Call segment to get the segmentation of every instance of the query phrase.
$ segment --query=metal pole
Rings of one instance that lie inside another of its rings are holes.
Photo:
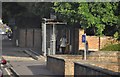
[[[52,37],[53,43],[53,55],[55,55],[56,47],[56,39],[55,28],[55,24],[53,24],[53,39]]]
[[[46,56],[46,23],[45,21],[44,28],[44,56]]]
[[[84,52],[84,60],[88,59],[86,57],[86,50],[87,52],[86,45],[86,39],[85,40],[84,47],[85,45]],[[86,37],[86,33],[85,36]]]
[[[44,21],[45,21],[42,25],[42,35],[43,39],[42,46],[43,55],[46,56],[46,19],[44,17]]]

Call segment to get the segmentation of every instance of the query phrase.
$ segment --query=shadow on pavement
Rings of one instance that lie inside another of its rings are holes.
[[[41,76],[46,77],[58,77],[58,75],[54,74],[46,68],[46,65],[33,65],[31,66],[27,66],[32,72],[34,75],[39,75],[41,77]]]
[[[2,43],[2,56],[7,56],[20,57],[30,57],[28,55],[23,52],[23,50],[27,49],[26,48],[22,48],[14,46],[12,42],[14,41],[10,40],[3,40]]]

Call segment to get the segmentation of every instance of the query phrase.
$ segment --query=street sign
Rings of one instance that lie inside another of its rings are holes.
[[[83,34],[82,37],[82,43],[85,43],[86,41],[86,34]]]
[[[86,46],[86,34],[83,34],[82,37],[82,43],[84,43],[84,48],[85,46],[84,51],[84,60],[88,59],[86,57],[86,49],[87,51]]]

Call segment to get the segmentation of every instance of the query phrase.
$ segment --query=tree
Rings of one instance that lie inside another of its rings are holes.
[[[68,24],[74,24],[75,22],[79,22],[80,18],[79,14],[78,16],[78,11],[79,3],[74,2],[76,3],[70,2],[72,3],[64,2],[60,2],[62,3],[56,2],[54,4],[53,10],[54,9],[59,19],[63,19],[63,20],[68,22]]]
[[[29,16],[27,17],[34,16],[39,16],[40,18],[45,17],[49,17],[50,11],[51,13],[51,8],[53,5],[53,3],[49,2],[6,2],[1,5],[3,5],[2,8],[3,6],[2,10],[3,9],[2,13],[3,13],[4,18],[7,17],[17,17],[20,16],[18,17],[23,16]]]
[[[10,2],[6,2],[1,5],[3,5],[2,8],[3,6],[2,10],[3,18],[4,23],[9,23],[13,18],[13,22],[15,22],[15,25],[18,27],[40,27],[39,23],[40,25],[41,23],[41,19],[44,17],[49,18],[51,10],[51,7],[53,3],[49,2],[14,2],[8,3]],[[12,27],[16,27],[11,25],[11,24],[7,24]],[[34,22],[34,26],[33,24]]]
[[[85,29],[91,27],[95,28],[96,34],[97,35],[101,36],[102,35],[106,25],[112,26],[117,24],[118,20],[118,16],[115,15],[114,11],[116,11],[118,4],[119,3],[115,3],[105,2],[106,3],[100,2],[84,2],[78,3],[80,2],[73,3],[69,3],[67,2],[63,3],[55,2],[54,5],[53,9],[54,9],[56,13],[59,13],[63,15],[64,18],[65,16],[64,20],[69,22],[72,23],[78,22],[84,26],[81,26]]]
[[[26,3],[19,3],[20,5],[26,7],[27,8],[27,12],[31,13],[31,14],[41,17],[39,18],[45,17],[49,17],[50,11],[51,13],[51,8],[53,5],[53,3],[49,2],[30,2]]]
[[[22,13],[26,12],[26,8],[22,6],[21,6],[16,2],[5,2],[1,5],[3,5],[2,8],[2,12],[4,16],[4,12],[5,13],[10,16],[14,16],[12,17],[19,15],[21,13]]]
[[[22,6],[21,6],[16,2],[3,2],[2,7],[2,14],[5,21],[5,22],[9,21],[7,20],[12,17],[12,18],[22,15],[25,11],[26,13],[26,8]]]

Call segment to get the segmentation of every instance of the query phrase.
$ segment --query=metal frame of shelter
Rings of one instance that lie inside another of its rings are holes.
[[[43,18],[42,27],[42,51],[44,56],[48,55],[47,54],[47,38],[46,40],[47,32],[47,28],[46,30],[48,24],[50,26],[51,24],[52,28],[52,37],[50,41],[50,43],[53,43],[49,45],[52,45],[50,46],[50,50],[48,52],[50,53],[51,51],[52,55],[55,55],[56,53],[56,25],[64,25],[68,24],[63,22],[57,21],[54,19],[49,19]]]

